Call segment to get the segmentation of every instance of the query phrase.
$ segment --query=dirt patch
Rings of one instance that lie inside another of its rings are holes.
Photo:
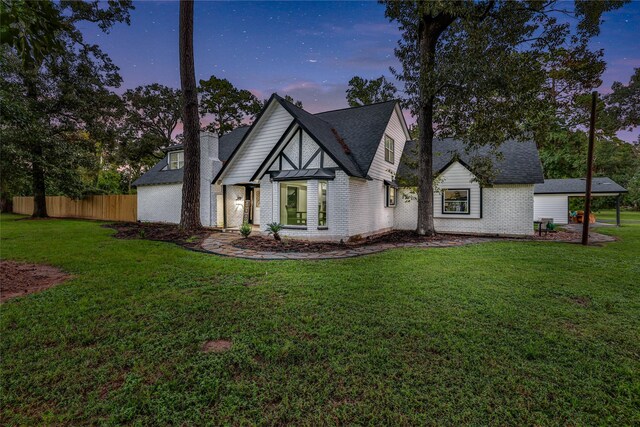
[[[569,301],[581,307],[589,307],[591,303],[591,299],[589,297],[583,296],[575,296],[573,297],[569,297]]]
[[[72,277],[59,269],[48,265],[22,263],[4,260],[0,262],[0,303],[12,298],[41,291],[62,283]]]
[[[211,340],[204,343],[202,347],[202,351],[206,353],[222,353],[230,350],[232,346],[232,342],[228,340],[220,339],[222,340]]]
[[[258,235],[235,240],[230,244],[238,248],[258,251],[275,252],[286,252],[319,253],[346,249],[378,244],[390,244],[417,243],[439,241],[462,241],[468,238],[468,236],[459,236],[440,234],[431,237],[421,236],[412,231],[394,231],[389,233],[355,240],[348,242],[336,242],[312,241],[284,238],[279,242],[271,237],[266,237]]]
[[[195,232],[186,232],[182,230],[176,225],[171,224],[149,223],[114,223],[103,225],[107,228],[111,228],[116,230],[114,237],[121,239],[142,239],[171,242],[190,248],[198,248],[202,242],[211,232],[211,230],[201,229]]]

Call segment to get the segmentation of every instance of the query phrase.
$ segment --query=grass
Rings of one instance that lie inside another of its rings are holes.
[[[640,223],[640,211],[621,210],[621,224],[630,223]],[[601,210],[594,213],[598,221],[609,222],[615,222],[616,218],[616,213],[615,209],[608,209],[606,210]]]
[[[533,242],[500,242],[446,249],[403,249],[348,260],[296,262],[260,262],[227,258],[189,251],[168,243],[115,239],[97,222],[74,220],[19,221],[13,216],[1,216],[1,258],[58,265],[76,278],[51,290],[7,302],[1,306],[0,421],[3,425],[39,424],[172,425],[233,424],[417,424],[638,425],[640,415],[640,225],[605,230],[620,237],[621,241],[602,247]],[[204,341],[223,338],[234,342],[231,351],[219,354],[201,352]]]

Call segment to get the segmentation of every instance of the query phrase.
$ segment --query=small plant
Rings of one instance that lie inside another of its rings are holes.
[[[269,235],[273,235],[274,239],[277,241],[281,241],[281,236],[280,238],[279,232],[285,227],[280,223],[276,222],[272,222],[272,223],[267,224],[267,228],[266,230]]]
[[[142,239],[144,239],[146,234],[144,227],[143,229],[142,227],[139,231],[139,237]]]
[[[246,238],[251,234],[252,230],[252,229],[251,225],[245,222],[246,223],[243,223],[239,230],[241,235],[245,238]]]

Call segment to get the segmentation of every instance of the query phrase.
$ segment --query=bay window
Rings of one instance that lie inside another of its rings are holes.
[[[280,222],[286,226],[307,226],[307,185],[306,181],[288,181],[280,183]]]

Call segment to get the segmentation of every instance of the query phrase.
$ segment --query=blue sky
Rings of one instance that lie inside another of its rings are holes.
[[[389,74],[389,66],[399,66],[393,52],[399,37],[397,26],[384,18],[384,7],[376,2],[212,2],[196,2],[194,38],[197,79],[207,79],[211,74],[228,79],[238,87],[248,89],[261,98],[266,98],[273,92],[290,95],[302,101],[306,109],[313,112],[346,107],[345,92],[349,79],[355,75],[371,78]],[[124,82],[121,90],[155,82],[179,88],[178,49],[178,2],[135,2],[136,9],[131,13],[131,26],[117,25],[106,35],[89,24],[82,29],[87,39],[100,45],[120,68]],[[606,93],[615,79],[627,83],[635,67],[640,67],[640,2],[633,2],[614,12],[607,14],[600,35],[592,41],[593,48],[603,48],[608,66],[600,92]],[[635,133],[624,135],[625,139],[636,139]]]

